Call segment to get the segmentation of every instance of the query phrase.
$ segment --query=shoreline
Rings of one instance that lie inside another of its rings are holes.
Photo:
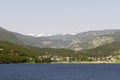
[[[120,64],[120,63],[116,62],[52,62],[49,64]]]
[[[56,62],[44,63],[26,63],[28,62],[24,63],[0,63],[3,64],[120,64],[119,62],[98,62],[94,61],[92,62],[84,61],[82,62]]]

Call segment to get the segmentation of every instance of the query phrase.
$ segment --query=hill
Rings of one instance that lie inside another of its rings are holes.
[[[73,50],[65,49],[61,49],[45,48],[40,48],[31,46],[27,46],[15,44],[11,43],[7,41],[0,41],[0,63],[25,63],[32,62],[36,63],[34,62],[40,63],[38,62],[42,63],[51,62],[51,61],[50,57],[59,56],[64,56],[62,57],[68,56],[74,53],[74,52]]]
[[[80,62],[83,61],[100,61],[104,60],[106,61],[111,60],[109,61],[114,60],[112,61],[120,60],[120,56],[119,58],[120,52],[120,42],[110,43],[112,44],[103,45],[93,49],[79,51],[75,51],[68,49],[62,49],[46,48],[42,48],[30,46],[26,46],[15,44],[5,41],[0,41],[0,63],[27,63],[25,62],[30,63],[28,62],[33,63],[44,63],[60,61],[69,61],[67,60]]]
[[[120,49],[120,42],[116,42],[114,43],[103,45],[93,49],[85,50],[84,50],[80,52],[88,56],[100,57],[104,57],[112,55],[114,55],[115,51],[119,51]]]
[[[22,43],[13,33],[4,29],[0,27],[0,40],[4,40],[2,41],[6,40],[14,43]]]

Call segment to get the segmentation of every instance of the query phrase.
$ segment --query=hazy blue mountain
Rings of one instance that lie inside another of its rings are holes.
[[[19,44],[26,45],[28,45],[40,47],[58,48],[67,48],[75,50],[79,50],[88,49],[94,48],[99,46],[112,43],[118,41],[120,41],[120,36],[119,38],[120,30],[106,30],[94,31],[90,31],[81,33],[73,34],[75,35],[70,34],[66,34],[62,35],[61,34],[50,36],[36,37],[28,36],[13,32],[11,32],[2,28],[1,26],[0,28],[0,40],[4,40]]]

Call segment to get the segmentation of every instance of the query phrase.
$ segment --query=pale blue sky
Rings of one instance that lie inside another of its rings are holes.
[[[9,30],[12,31],[24,34],[33,33],[50,33],[54,34],[59,33],[63,33],[80,32],[92,30],[111,29],[120,29],[120,0],[0,0],[0,26]]]

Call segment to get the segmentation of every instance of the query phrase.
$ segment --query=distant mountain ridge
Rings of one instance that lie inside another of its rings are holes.
[[[115,42],[120,41],[120,36],[119,38],[120,32],[120,30],[118,29],[114,30],[116,29],[107,30],[91,31],[81,33],[73,34],[75,35],[70,34],[58,35],[44,36],[38,37],[28,36],[13,32],[11,32],[2,28],[1,26],[0,28],[0,40],[5,40],[10,42],[19,44],[23,45],[27,45],[41,47],[57,48],[66,48],[75,50],[80,51],[78,50],[89,49],[94,48],[102,45],[109,44]]]
[[[54,34],[46,34],[42,33],[40,34],[36,34],[30,33],[32,34],[26,34],[26,36],[37,37],[46,37],[59,35],[63,36],[64,35],[76,35],[80,33],[76,32],[73,32],[75,33],[66,33]]]

